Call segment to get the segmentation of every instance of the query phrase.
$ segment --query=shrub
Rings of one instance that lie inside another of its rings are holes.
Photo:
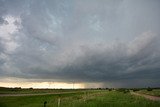
[[[139,89],[135,88],[134,87],[133,92],[139,91]]]
[[[111,87],[110,89],[107,90],[112,91]]]
[[[129,89],[122,88],[118,88],[120,89],[117,89],[117,91],[125,93],[128,93],[129,91]]]
[[[147,90],[148,91],[152,91],[152,88],[148,87]]]

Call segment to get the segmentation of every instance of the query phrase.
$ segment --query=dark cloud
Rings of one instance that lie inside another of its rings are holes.
[[[159,72],[160,61],[159,34],[160,34],[159,29],[160,25],[159,20],[160,16],[159,11],[159,1],[126,1],[128,0],[108,1],[104,0],[101,2],[94,0],[93,1],[87,0],[82,1],[50,0],[44,1],[34,0],[36,1],[28,0],[21,1],[21,0],[12,1],[6,0],[0,0],[0,25],[1,29],[10,29],[6,30],[0,31],[0,71],[1,77],[8,77],[27,78],[41,80],[53,79],[53,81],[78,82],[99,82],[106,86],[109,84],[116,87],[125,86],[125,87],[132,86],[136,83],[139,86],[144,86],[148,85],[153,86],[158,86],[160,73]]]
[[[160,62],[159,61],[160,57],[159,54],[160,48],[156,46],[160,45],[159,44],[159,38],[158,36],[148,35],[151,33],[149,33],[141,35],[138,39],[138,41],[131,42],[129,46],[127,46],[128,44],[117,43],[110,47],[110,49],[109,49],[103,45],[96,46],[91,48],[92,47],[87,47],[81,46],[83,54],[79,57],[76,58],[75,61],[71,62],[67,62],[67,64],[53,69],[44,68],[44,66],[35,68],[37,67],[32,68],[25,72],[25,76],[23,75],[21,76],[28,78],[28,77],[33,78],[42,79],[40,78],[47,79],[54,79],[60,81],[73,82],[71,81],[78,82],[101,82],[106,83],[110,82],[114,84],[115,83],[116,83],[122,86],[132,86],[129,82],[133,83],[139,81],[144,81],[137,84],[136,84],[138,87],[143,86],[157,84],[154,82],[157,82],[160,74],[159,71],[159,66]],[[140,44],[139,41],[140,39],[140,42],[145,42],[148,41],[145,45],[146,46],[139,45],[138,47],[134,48],[134,52],[130,53],[129,51],[133,49],[133,45]],[[152,36],[152,39],[147,39],[147,35]],[[142,41],[141,41],[142,37],[146,39]],[[158,82],[157,85],[155,86],[158,86]]]
[[[8,24],[8,22],[1,17],[0,18],[0,24]]]

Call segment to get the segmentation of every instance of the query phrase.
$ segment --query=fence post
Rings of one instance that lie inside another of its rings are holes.
[[[60,107],[61,99],[59,95],[58,102],[58,107]]]
[[[44,107],[46,107],[47,101],[44,102]]]

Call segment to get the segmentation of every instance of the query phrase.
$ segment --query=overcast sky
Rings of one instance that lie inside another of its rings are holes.
[[[95,83],[101,83],[101,86],[106,87],[110,86],[115,87],[144,87],[151,86],[155,87],[160,86],[160,0],[0,0],[0,79],[2,80],[8,78],[19,78],[34,82],[40,81],[43,82],[51,81],[62,82]]]

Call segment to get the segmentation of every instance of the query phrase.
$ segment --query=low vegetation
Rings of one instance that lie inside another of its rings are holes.
[[[153,89],[151,90],[145,89],[138,91],[138,93],[147,94],[148,95],[159,96],[160,98],[160,89]]]
[[[0,94],[33,94],[48,93],[52,93],[67,92],[72,92],[74,91],[71,89],[66,89],[68,90],[64,89],[35,89],[31,88],[21,89],[20,87],[12,88],[8,88],[0,87]],[[82,89],[75,89],[77,90],[73,90],[75,91],[82,91]]]
[[[129,91],[129,89],[125,89],[121,88],[121,89],[112,90],[112,91],[108,89],[86,90],[43,90],[43,92],[48,92],[52,91],[55,92],[55,91],[60,93],[54,94],[47,95],[21,96],[0,96],[0,107],[158,107],[160,106],[160,102],[152,101],[149,100],[139,96],[135,96],[130,94]],[[28,89],[29,90],[18,89],[20,90],[16,91],[16,94],[25,92],[32,93],[36,91],[40,92],[41,94],[42,90],[34,89],[32,89],[32,91]],[[151,92],[155,90],[149,91],[145,90],[148,92]],[[61,93],[62,92],[70,92],[68,93]],[[8,89],[7,92],[9,91],[10,92]]]

